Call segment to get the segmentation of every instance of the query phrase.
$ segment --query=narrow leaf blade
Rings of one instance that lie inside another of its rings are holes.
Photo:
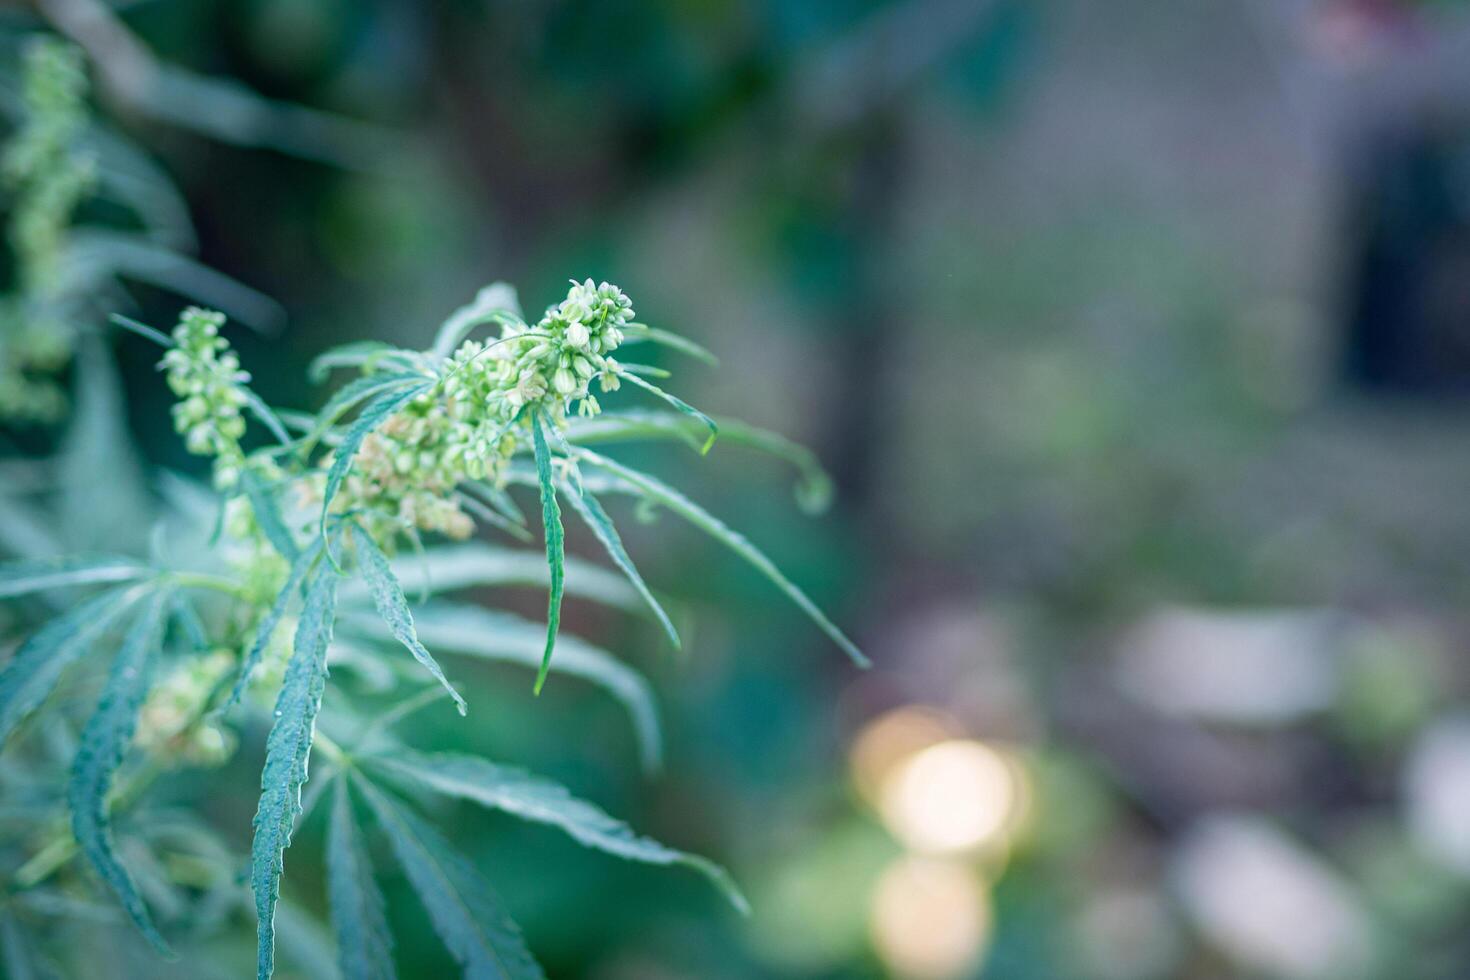
[[[797,469],[796,498],[802,511],[809,514],[821,513],[830,503],[833,492],[831,479],[812,450],[779,433],[730,418],[717,418],[722,442],[746,446],[785,461]],[[647,439],[676,439],[698,450],[700,444],[694,434],[704,432],[698,421],[676,413],[653,410],[625,410],[621,411],[605,411],[594,417],[571,419],[567,436],[571,442],[584,446]]]
[[[308,778],[308,759],[326,679],[325,653],[331,641],[338,576],[326,565],[319,565],[309,584],[304,608],[295,636],[294,648],[274,711],[275,721],[267,740],[266,760],[261,779],[262,791],[254,821],[251,862],[251,880],[258,920],[257,980],[268,980],[274,971],[274,917],[284,865],[284,852],[290,843],[294,822],[301,809],[301,788]]]
[[[406,597],[384,554],[368,533],[355,523],[349,527],[357,547],[360,570],[369,589],[375,608],[391,632],[447,691],[454,700],[461,715],[466,713],[467,707],[462,697],[446,678],[440,666],[418,637]]]
[[[507,520],[524,527],[527,522],[524,514],[512,498],[502,489],[494,484],[476,481],[470,481],[464,485],[467,491],[481,497],[491,506],[501,513]]]
[[[647,341],[679,351],[696,359],[712,367],[718,367],[719,361],[715,355],[703,346],[679,334],[639,323],[630,323],[625,329],[626,335],[625,344],[633,344],[642,341]]]
[[[274,490],[265,481],[257,471],[247,466],[241,474],[241,486],[252,508],[256,522],[267,539],[281,556],[291,562],[299,556],[297,545],[280,512]]]
[[[551,470],[551,458],[540,413],[533,413],[531,417],[535,462],[540,492],[547,558],[550,575],[547,634],[541,665],[534,687],[535,693],[539,694],[548,674],[558,629],[564,582],[564,531]]]
[[[504,317],[518,323],[522,318],[520,305],[515,288],[506,282],[494,282],[480,289],[472,301],[458,309],[442,323],[431,349],[434,356],[439,359],[448,358],[475,326]]]
[[[524,939],[487,884],[470,863],[454,851],[436,831],[355,773],[354,779],[375,814],[399,862],[430,917],[432,925],[469,980],[542,980],[544,975],[524,943]]]
[[[251,673],[259,663],[293,597],[299,589],[321,548],[320,539],[299,555],[291,568],[287,580],[271,606],[258,623],[255,638],[250,649],[241,664],[236,681],[226,702],[220,709],[221,713],[227,711],[240,700],[248,686]]]
[[[385,342],[376,340],[350,342],[330,348],[316,356],[309,364],[307,371],[309,379],[316,385],[324,382],[332,369],[340,367],[359,367],[401,352],[399,348]]]
[[[129,331],[137,334],[166,349],[172,348],[175,344],[171,337],[152,327],[120,314],[112,313],[109,318],[112,323]]]
[[[698,871],[719,888],[737,909],[748,913],[748,905],[725,870],[704,859],[669,847],[634,832],[625,822],[617,820],[595,805],[575,797],[562,785],[512,767],[497,765],[480,757],[450,753],[423,754],[401,749],[371,759],[392,773],[440,794],[463,799],[531,821],[556,827],[583,845],[627,860],[656,865],[681,865]]]
[[[487,586],[515,586],[548,587],[550,579],[547,561],[541,552],[488,545],[482,542],[468,542],[463,544],[441,545],[426,549],[422,556],[396,558],[392,563],[394,573],[405,592],[437,594]],[[564,564],[564,596],[586,599],[630,612],[641,613],[644,607],[638,595],[620,574],[569,555]],[[362,595],[364,586],[354,581],[343,584],[343,597]]]
[[[404,389],[395,389],[381,395],[367,406],[345,435],[341,444],[336,447],[331,466],[328,471],[323,494],[321,525],[324,532],[331,503],[350,469],[353,459],[366,436],[390,417],[431,386],[432,382],[426,381]]]
[[[246,408],[261,424],[267,428],[278,443],[284,446],[290,446],[293,442],[283,423],[274,410],[270,408],[258,394],[251,389],[242,387]]]
[[[514,664],[534,669],[540,664],[544,638],[542,626],[530,620],[478,606],[441,601],[420,609],[415,622],[420,636],[443,652]],[[606,651],[574,635],[561,635],[552,670],[562,675],[578,677],[604,690],[622,706],[630,718],[644,771],[657,771],[661,757],[661,736],[657,707],[650,685],[641,674]]]
[[[594,533],[615,564],[619,567],[655,615],[676,649],[682,645],[670,618],[649,589],[629,556],[611,519],[595,496],[583,486],[570,490],[566,495],[573,508]]]
[[[329,903],[338,946],[338,961],[344,980],[391,980],[395,976],[391,955],[391,936],[386,919],[384,900],[374,880],[369,862],[352,809],[348,780],[338,777],[328,830],[325,855]]]
[[[425,376],[416,372],[395,372],[386,374],[378,373],[365,375],[349,382],[338,389],[316,415],[314,424],[305,441],[313,444],[339,419],[357,405],[377,395],[422,383]]]
[[[153,924],[145,904],[129,874],[113,853],[106,798],[116,771],[131,740],[146,691],[150,666],[162,642],[164,615],[170,599],[166,590],[159,590],[129,630],[111,668],[96,709],[85,726],[66,790],[73,831],[81,851],[115,894],[142,934],[161,952],[168,954],[168,946]]]
[[[861,651],[815,604],[802,590],[789,580],[769,558],[743,535],[728,526],[678,491],[659,480],[587,449],[580,449],[579,454],[584,460],[613,474],[627,483],[644,498],[664,506],[724,544],[763,574],[791,599],[836,644],[860,667],[867,667],[871,664]]]
[[[14,561],[0,564],[0,598],[9,598],[54,588],[132,581],[150,574],[149,569],[130,559],[110,556],[87,557]]]
[[[705,414],[682,400],[631,372],[624,371],[619,374],[620,378],[628,380],[666,402],[678,411],[701,422],[708,429],[708,436],[699,451],[703,454],[708,452],[719,433],[719,428],[716,422]]]
[[[65,668],[81,656],[131,605],[138,596],[136,589],[119,589],[91,598],[44,626],[21,646],[0,672],[0,746],[15,729],[53,690]]]

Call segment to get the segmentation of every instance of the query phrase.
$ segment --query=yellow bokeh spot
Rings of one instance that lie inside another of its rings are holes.
[[[937,709],[918,705],[910,705],[886,712],[867,724],[854,740],[850,755],[852,777],[859,792],[870,804],[877,805],[883,784],[894,768],[916,753],[935,744],[957,737],[962,731],[957,722]]]
[[[870,928],[874,948],[892,974],[904,980],[950,980],[969,974],[982,958],[991,933],[992,916],[989,897],[978,878],[964,866],[952,861],[912,856],[897,859],[882,875],[872,896]]]

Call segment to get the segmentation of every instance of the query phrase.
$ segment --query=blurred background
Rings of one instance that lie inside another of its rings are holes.
[[[694,978],[1449,978],[1470,976],[1470,619],[1470,400],[1470,4],[1405,0],[654,0],[642,3],[457,0],[135,0],[112,8],[166,62],[334,116],[208,113],[215,132],[161,124],[126,100],[127,50],[88,30],[103,105],[178,181],[199,226],[203,261],[276,299],[289,314],[274,336],[236,338],[259,389],[274,404],[317,407],[304,364],[326,345],[366,336],[424,347],[442,317],[493,278],[515,282],[530,312],[562,296],[569,275],[620,283],[646,322],[687,334],[722,357],[720,371],[681,361],[672,388],[711,412],[740,416],[811,445],[835,475],[835,507],[813,520],[794,507],[782,471],[727,445],[704,459],[652,448],[642,457],[770,552],[873,656],[875,669],[859,674],[748,567],[667,521],[625,532],[646,577],[682,604],[693,631],[676,657],[646,627],[572,607],[570,627],[624,651],[658,686],[670,746],[664,773],[645,780],[617,708],[569,682],[534,700],[522,673],[467,668],[476,706],[468,728],[446,712],[419,715],[404,737],[422,748],[464,745],[556,777],[657,838],[725,861],[752,896],[754,917],[740,921],[693,877],[619,865],[543,831],[463,807],[443,816],[501,892],[552,976],[618,980]],[[118,338],[134,432],[152,463],[198,470],[171,432],[151,348]],[[404,976],[448,976],[451,965],[402,879],[385,878]],[[178,299],[143,291],[143,319],[171,323]],[[248,814],[254,756],[247,750],[234,803]],[[320,887],[287,877],[303,905],[321,909]],[[539,616],[540,596],[484,594]],[[41,4],[52,26],[78,3]]]

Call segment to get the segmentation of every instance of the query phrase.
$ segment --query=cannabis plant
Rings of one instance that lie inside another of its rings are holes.
[[[628,496],[647,515],[663,512],[688,521],[743,558],[801,608],[853,661],[864,663],[860,650],[753,543],[663,480],[619,461],[607,447],[634,440],[675,439],[704,454],[718,437],[779,455],[799,467],[799,500],[819,507],[829,488],[809,453],[775,434],[707,416],[657,385],[667,373],[637,361],[637,352],[658,344],[709,360],[702,347],[636,320],[630,299],[616,286],[585,280],[535,320],[524,316],[511,287],[495,283],[445,320],[426,351],[362,341],[327,351],[310,368],[317,381],[351,371],[314,415],[273,409],[261,401],[224,334],[224,315],[189,307],[169,335],[119,316],[117,322],[159,344],[176,427],[189,451],[210,460],[215,506],[207,530],[189,528],[203,492],[175,485],[176,521],[160,525],[151,562],[109,555],[21,561],[0,567],[0,595],[55,612],[0,669],[0,745],[66,708],[53,691],[65,681],[85,691],[88,671],[68,669],[95,655],[104,661],[100,690],[74,744],[64,791],[67,819],[39,835],[8,890],[22,897],[81,858],[160,953],[171,947],[138,881],[152,861],[127,861],[111,830],[123,808],[146,805],[148,783],[172,766],[219,764],[233,754],[251,716],[269,722],[247,871],[257,922],[257,974],[264,979],[274,971],[285,855],[297,825],[327,793],[326,888],[344,976],[392,976],[391,940],[365,837],[370,826],[380,833],[448,951],[470,977],[538,977],[541,971],[486,879],[411,804],[425,794],[457,798],[560,829],[580,843],[633,861],[691,867],[743,909],[745,904],[727,872],[707,860],[653,841],[550,781],[469,753],[419,753],[392,734],[396,720],[445,699],[472,723],[473,708],[454,685],[451,654],[505,660],[533,668],[536,693],[557,672],[599,683],[629,708],[645,766],[658,764],[659,736],[642,678],[608,653],[559,629],[562,599],[569,594],[651,615],[675,647],[681,642],[671,617],[632,561],[603,499]],[[447,596],[470,585],[540,583],[548,596],[545,626]],[[586,526],[617,572],[565,555],[563,524],[567,510]],[[355,676],[399,694],[392,708],[368,717],[354,701],[364,685],[342,682]],[[479,531],[529,543],[539,534],[545,552],[475,540]],[[188,847],[228,851],[212,829]],[[212,880],[222,895],[234,887],[227,875]],[[537,504],[528,516],[518,495]]]

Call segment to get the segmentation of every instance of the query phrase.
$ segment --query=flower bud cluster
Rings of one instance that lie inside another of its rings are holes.
[[[95,165],[91,157],[77,149],[77,142],[87,126],[86,100],[87,80],[79,50],[56,41],[38,41],[26,50],[23,93],[26,110],[25,124],[5,152],[3,163],[4,176],[19,195],[10,230],[25,293],[51,294],[57,286],[64,239],[74,209],[95,182]]]
[[[460,540],[473,534],[474,523],[452,499],[451,493],[470,467],[466,436],[450,417],[450,406],[437,387],[409,404],[364,440],[339,496],[345,508],[360,511],[367,530],[379,541],[391,542],[399,529],[412,528],[441,533]]]
[[[139,747],[150,754],[167,762],[200,765],[219,765],[228,759],[235,747],[233,733],[203,719],[210,699],[235,668],[235,656],[223,649],[185,659],[160,682],[152,688],[140,712],[136,740]]]
[[[76,207],[95,182],[95,166],[92,157],[77,145],[87,125],[85,97],[88,84],[79,51],[57,41],[39,40],[26,50],[23,85],[24,121],[0,160],[0,171],[14,199],[8,231],[16,270],[17,293],[5,299],[0,310],[0,419],[48,423],[63,415],[67,402],[60,386],[52,377],[70,358],[73,344],[72,329],[59,305],[64,286],[61,272],[67,233]]]
[[[527,376],[533,381],[529,389],[515,388],[507,395],[512,408],[549,399],[552,416],[559,418],[568,403],[580,399],[580,414],[591,416],[601,411],[596,399],[589,392],[589,382],[597,376],[604,392],[618,389],[618,364],[610,356],[624,341],[624,329],[635,317],[630,300],[618,287],[605,282],[596,285],[589,279],[580,284],[575,281],[562,303],[549,308],[534,328],[525,333],[533,339],[529,346],[521,342],[508,356],[516,366],[518,383]]]
[[[243,387],[250,379],[249,374],[241,370],[239,360],[219,332],[225,321],[223,314],[191,307],[184,311],[172,335],[176,345],[166,353],[161,363],[167,371],[168,384],[179,400],[172,409],[176,430],[183,435],[189,452],[215,457],[216,483],[221,486],[233,485],[245,458],[240,442],[247,428],[241,410],[248,400]]]
[[[506,324],[499,339],[488,343],[467,339],[446,362],[439,382],[365,438],[338,499],[341,507],[395,525],[465,538],[473,533],[474,523],[453,499],[452,492],[463,479],[497,481],[504,464],[528,438],[527,409],[541,413],[552,426],[564,426],[568,404],[580,400],[580,413],[591,416],[601,409],[588,387],[597,378],[604,392],[617,390],[619,366],[610,354],[624,341],[624,329],[634,316],[631,301],[617,286],[589,281],[573,284],[563,302],[549,308],[536,325]],[[389,528],[367,528],[382,542],[394,536],[375,533]]]
[[[36,362],[26,354],[34,335],[27,333],[19,336],[6,338],[0,344],[0,420],[19,423],[47,423],[55,421],[65,414],[68,400],[62,388],[52,378],[32,372],[42,370]]]

